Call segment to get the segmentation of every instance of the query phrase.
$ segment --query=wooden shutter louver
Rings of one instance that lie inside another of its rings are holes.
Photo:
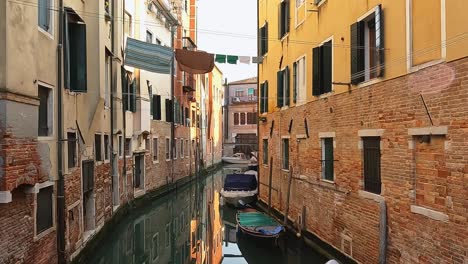
[[[284,100],[283,95],[284,97],[283,90],[283,73],[282,71],[278,71],[277,74],[277,107],[282,107],[284,103]]]
[[[321,61],[321,57],[320,53],[321,53],[320,47],[316,47],[318,48],[313,48],[313,84],[312,82],[313,91],[312,91],[314,96],[319,96],[320,94],[321,74],[320,75],[321,69],[320,70]]]
[[[321,47],[321,51],[322,59],[321,58],[322,65],[321,65],[323,70],[322,72],[321,89],[321,94],[331,92],[332,90],[332,41],[328,41]]]
[[[297,96],[298,90],[297,92],[298,87],[297,78],[297,67],[298,63],[296,62],[294,62],[293,65],[293,103],[297,103]]]
[[[385,61],[385,56],[384,35],[384,14],[381,5],[378,5],[375,12],[375,18],[376,40],[376,54],[377,68],[377,77],[383,77],[384,75]]]
[[[380,194],[381,192],[381,180],[380,161],[381,157],[380,148],[380,137],[369,137],[367,138],[363,138],[364,160],[364,189],[369,192]]]
[[[285,88],[284,103],[282,104],[289,106],[290,104],[290,71],[288,65],[283,72],[284,76],[284,84]]]
[[[130,99],[130,103],[129,101],[130,106],[129,110],[132,112],[136,112],[136,100],[137,86],[137,82],[135,77],[131,85],[131,89],[129,97]]]
[[[365,80],[364,69],[365,69],[364,54],[364,31],[365,25],[363,21],[361,21],[351,25],[351,83],[355,85]]]
[[[70,23],[68,25],[69,37],[69,41],[68,45],[69,49],[69,65],[70,90],[74,92],[87,92],[87,70],[86,31],[86,24]]]

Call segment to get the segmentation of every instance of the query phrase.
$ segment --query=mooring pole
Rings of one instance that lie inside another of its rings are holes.
[[[288,218],[289,205],[291,189],[292,179],[293,172],[293,168],[294,167],[290,166],[288,180],[288,187],[286,203],[285,211],[284,216],[284,225],[286,226]]]
[[[269,186],[268,203],[268,212],[270,215],[271,211],[271,203],[272,185],[272,180],[273,162],[273,157],[271,157],[270,160],[269,181]]]

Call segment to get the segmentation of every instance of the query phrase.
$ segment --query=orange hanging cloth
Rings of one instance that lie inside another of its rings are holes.
[[[212,71],[214,67],[214,55],[203,51],[193,51],[182,49],[176,49],[175,56],[179,66],[180,70],[193,74],[203,74],[208,73]]]

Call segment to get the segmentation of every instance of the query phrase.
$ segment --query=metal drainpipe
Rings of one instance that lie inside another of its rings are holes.
[[[127,170],[125,149],[126,145],[125,143],[126,139],[126,113],[123,100],[122,101],[122,115],[123,121],[122,119],[123,131],[123,171],[122,175],[124,179],[124,182],[123,189],[126,200],[127,203],[128,201],[128,195],[126,190],[127,186],[127,173],[126,175]],[[122,20],[122,25],[124,29],[125,25],[125,0],[122,0],[123,6],[122,11],[122,15],[123,19]],[[122,59],[122,65],[125,65],[125,57],[123,54]],[[123,35],[122,39],[122,43],[123,41],[122,48],[125,44],[125,38]],[[126,83],[128,89],[128,82],[128,80]],[[126,74],[125,72],[123,73],[121,71],[121,74]],[[123,92],[123,88],[122,86],[122,90]],[[123,95],[122,93],[122,97],[123,99]],[[121,70],[124,69],[123,67]]]
[[[175,54],[174,53],[171,59],[171,90],[172,110],[171,131],[171,157],[171,184],[174,180],[174,165],[175,137],[175,113],[174,108],[175,104],[174,87],[174,80],[175,82],[174,73],[174,69],[175,57],[174,59]],[[174,51],[174,35],[175,31],[174,29],[174,25],[172,25],[171,30],[171,46]]]
[[[116,75],[113,71],[113,57],[110,63],[110,71],[112,75],[110,87],[110,151],[110,155],[111,177],[112,203],[114,207],[114,178],[116,175],[116,171],[114,167],[114,139],[113,141],[114,135],[114,119],[113,121],[114,115],[114,87],[116,83]],[[111,31],[111,44],[112,54],[114,54],[115,48],[115,40],[114,42],[115,35],[115,31],[114,27],[115,25],[114,18],[115,20],[115,0],[112,0],[112,8]]]
[[[259,87],[260,82],[259,73],[260,65],[258,62],[260,57],[259,50],[259,42],[257,39],[257,95],[258,95],[260,90],[260,85]],[[263,146],[261,143],[260,135],[259,118],[257,118],[257,132],[258,152],[256,153],[260,153],[260,147]],[[258,180],[258,196],[261,197],[261,190],[260,185],[261,179],[260,166],[257,167],[258,175],[257,174]],[[260,1],[257,1],[257,31],[258,33],[259,25],[259,17],[260,13],[259,9]],[[257,100],[257,116],[259,116],[260,105],[259,105],[260,99],[261,101],[261,96],[258,96],[259,100]],[[260,163],[260,157],[257,157],[257,165],[261,164]],[[263,154],[263,149],[262,151],[262,156]],[[267,159],[268,161],[268,156]]]
[[[57,152],[58,181],[57,192],[57,244],[58,264],[66,263],[65,250],[65,199],[64,186],[63,163],[63,138],[62,105],[62,58],[63,36],[64,11],[63,0],[59,0],[59,41],[57,49],[57,102],[58,106],[57,117],[58,137]]]

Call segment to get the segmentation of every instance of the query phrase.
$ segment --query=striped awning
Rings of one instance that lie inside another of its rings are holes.
[[[128,66],[156,73],[166,74],[170,74],[171,65],[171,61],[173,56],[173,51],[171,48],[138,40],[131,38],[127,38],[125,53],[125,65]]]

